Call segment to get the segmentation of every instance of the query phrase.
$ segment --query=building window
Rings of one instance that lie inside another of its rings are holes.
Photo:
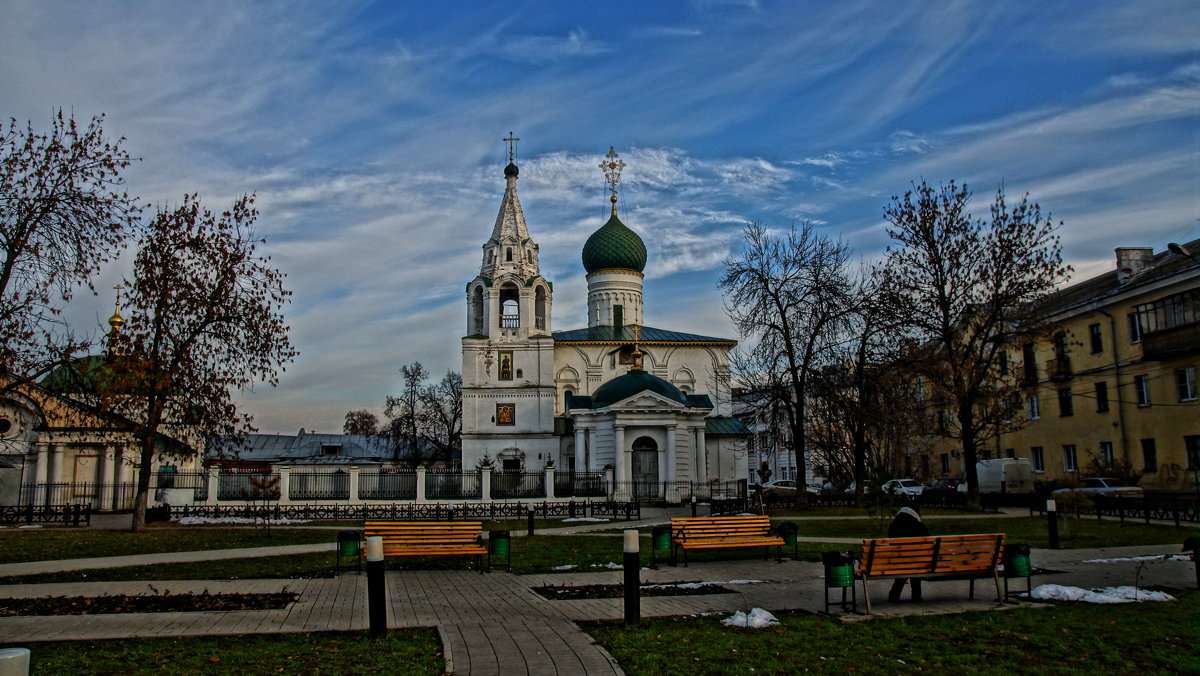
[[[1063,466],[1065,472],[1075,472],[1078,468],[1077,463],[1076,446],[1073,444],[1068,444],[1063,446]]]
[[[1141,444],[1144,469],[1145,472],[1158,472],[1156,445],[1155,439],[1150,439],[1140,439]]]
[[[515,403],[498,403],[496,406],[496,424],[499,426],[511,426],[515,425]]]
[[[1023,358],[1023,370],[1024,380],[1030,383],[1034,383],[1038,380],[1035,350],[1034,343],[1023,344],[1022,350]]]
[[[1175,376],[1179,401],[1195,401],[1198,397],[1197,393],[1196,372],[1196,367],[1186,367],[1175,370]]]
[[[950,471],[950,456],[946,453],[941,453],[940,456],[941,473],[944,475],[948,475]]]
[[[1058,394],[1058,399],[1061,417],[1065,417],[1073,415],[1073,403],[1071,390],[1068,388],[1057,390]]]
[[[1131,343],[1139,343],[1142,338],[1142,329],[1140,320],[1137,313],[1130,313],[1127,316]]]
[[[1103,352],[1103,338],[1101,330],[1101,326],[1099,323],[1095,323],[1088,326],[1091,353],[1095,354]]]
[[[512,262],[513,260],[513,256],[512,249],[510,248],[506,248],[506,262]]]
[[[1109,411],[1109,402],[1106,381],[1099,381],[1094,384],[1095,389],[1096,407],[1097,412],[1105,412]]]
[[[340,453],[341,449],[341,444],[321,444],[321,450],[323,455],[336,455]]]
[[[1015,448],[1006,448],[1005,451],[1005,455],[1004,457],[1016,459],[1015,452]]]
[[[1039,399],[1037,394],[1032,394],[1027,397],[1027,408],[1028,418],[1031,420],[1036,420],[1040,419],[1040,408]]]
[[[1200,470],[1200,435],[1186,435],[1184,439],[1187,465],[1189,470]]]
[[[1033,446],[1031,449],[1031,463],[1034,471],[1039,472],[1043,472],[1045,471],[1043,447],[1039,446]]]
[[[499,353],[499,361],[498,380],[513,380],[513,353],[510,351],[503,351]]]
[[[1114,459],[1113,442],[1099,442],[1099,462],[1101,467],[1107,469],[1113,466]]]
[[[1134,377],[1134,388],[1138,407],[1145,407],[1151,405],[1151,400],[1149,386],[1149,377],[1146,375],[1138,375]]]

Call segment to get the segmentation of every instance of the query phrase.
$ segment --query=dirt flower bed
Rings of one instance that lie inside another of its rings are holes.
[[[612,598],[623,598],[625,587],[621,584],[603,584],[601,585],[567,586],[551,585],[531,588],[537,593],[550,600],[566,600]],[[735,592],[720,585],[704,583],[684,583],[641,585],[640,590],[640,597],[681,596],[721,594]]]
[[[0,599],[0,616],[39,616],[137,613],[265,610],[281,609],[298,599],[298,594],[286,591],[275,593],[241,594],[211,594],[206,591],[199,594],[172,594],[168,592],[156,595],[106,595],[94,597],[75,596],[71,597],[9,598]]]

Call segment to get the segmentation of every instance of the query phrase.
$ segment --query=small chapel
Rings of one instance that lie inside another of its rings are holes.
[[[518,195],[514,146],[516,139],[509,135],[509,162],[503,171],[506,184],[495,224],[483,245],[480,272],[466,285],[466,335],[462,339],[463,412],[462,461],[464,469],[491,464],[499,471],[541,471],[549,466],[568,473],[612,471],[618,497],[632,490],[671,501],[679,498],[675,485],[732,480],[745,476],[747,428],[731,415],[729,352],[738,344],[734,339],[691,334],[644,324],[643,284],[648,252],[644,240],[617,217],[618,187],[625,164],[612,147],[601,164],[611,196],[611,216],[587,240],[581,253],[588,289],[586,327],[555,332],[552,325],[553,283],[540,274],[540,249],[530,234]]]

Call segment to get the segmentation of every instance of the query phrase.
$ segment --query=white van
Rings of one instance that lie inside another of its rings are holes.
[[[978,461],[976,466],[980,493],[1026,494],[1034,492],[1034,485],[1032,468],[1029,460],[1022,458],[998,458]]]

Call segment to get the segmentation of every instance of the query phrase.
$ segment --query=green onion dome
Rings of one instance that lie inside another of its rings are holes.
[[[644,243],[640,236],[621,222],[614,213],[606,223],[589,237],[582,251],[582,262],[588,273],[604,269],[622,269],[640,272],[644,270],[647,259],[647,251]]]

